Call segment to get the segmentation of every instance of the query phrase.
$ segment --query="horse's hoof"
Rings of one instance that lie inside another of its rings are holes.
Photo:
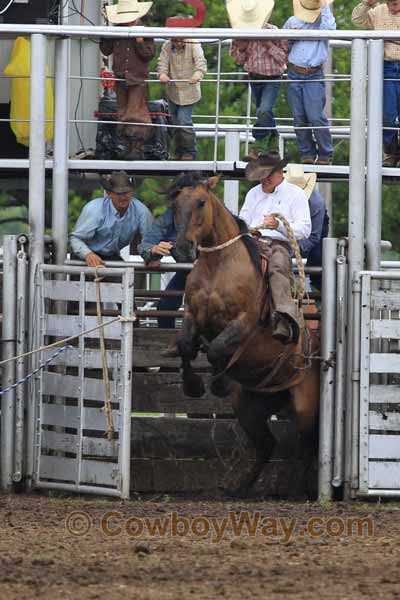
[[[211,383],[209,387],[211,393],[216,396],[220,398],[225,398],[230,395],[231,390],[231,386],[226,384],[225,382],[220,382],[216,381]]]
[[[203,381],[200,376],[194,375],[188,380],[184,378],[183,387],[184,395],[194,398],[198,398],[202,397],[205,393],[205,387]]]

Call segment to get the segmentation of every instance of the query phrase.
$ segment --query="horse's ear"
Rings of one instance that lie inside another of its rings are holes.
[[[213,176],[209,178],[208,178],[206,182],[208,187],[212,189],[214,189],[220,180],[220,176]]]

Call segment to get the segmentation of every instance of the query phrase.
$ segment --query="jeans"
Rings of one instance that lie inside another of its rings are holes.
[[[384,78],[398,79],[399,81],[384,81],[383,102],[383,127],[398,127],[400,118],[400,61],[384,61]],[[384,130],[383,135],[383,139],[384,145],[389,154],[399,154],[400,150],[398,147],[398,132],[391,130]]]
[[[257,140],[263,139],[269,135],[277,135],[276,124],[273,111],[280,89],[280,82],[268,82],[262,83],[252,82],[251,84],[252,95],[254,99],[256,107],[256,115],[257,119],[253,127],[252,133],[254,138]],[[249,74],[250,79],[254,78],[254,74]],[[274,76],[273,79],[280,79],[280,76]],[[267,79],[269,78],[262,75],[263,79]],[[267,129],[261,129],[265,127]]]
[[[287,75],[289,80],[303,80],[300,82],[288,83],[288,101],[293,115],[294,127],[328,127],[324,129],[295,129],[296,136],[301,156],[315,157],[317,156],[331,158],[333,153],[332,139],[330,133],[328,120],[324,113],[324,109],[326,101],[325,81],[312,81],[315,79],[319,80],[325,78],[322,69],[314,74],[302,75],[288,69]]]
[[[178,105],[169,99],[169,108],[173,125],[186,126],[190,126],[190,128],[180,128],[173,129],[173,134],[175,141],[175,148],[176,154],[180,156],[184,154],[191,154],[195,160],[197,153],[196,138],[194,130],[191,126],[193,125],[192,116],[195,104],[185,105]]]
[[[169,297],[161,297],[158,307],[158,310],[167,311],[176,311],[181,307],[183,296],[183,291],[182,295]],[[186,281],[189,272],[181,271],[177,271],[167,286],[166,290],[171,291],[180,291],[185,289]],[[160,317],[158,320],[158,328],[174,329],[175,325],[175,318],[171,317]]]

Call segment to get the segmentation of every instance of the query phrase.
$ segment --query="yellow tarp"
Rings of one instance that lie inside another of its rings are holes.
[[[25,37],[18,37],[15,42],[10,62],[4,70],[3,74],[12,77],[21,76],[29,78],[17,78],[12,80],[11,95],[11,109],[10,113],[11,123],[11,128],[17,139],[18,143],[29,146],[30,122],[17,122],[16,120],[30,120],[30,49],[30,43]],[[54,97],[51,79],[46,79],[46,120],[54,120]],[[46,123],[46,141],[53,140],[54,130],[53,123]],[[48,70],[46,66],[46,75],[48,75]]]

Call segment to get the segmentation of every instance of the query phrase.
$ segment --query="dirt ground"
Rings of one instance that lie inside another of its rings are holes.
[[[300,504],[272,501],[212,501],[167,497],[137,498],[129,502],[71,497],[53,493],[48,496],[38,494],[10,496],[0,495],[0,598],[8,600],[42,598],[53,600],[69,598],[113,600],[131,598],[143,600],[238,598],[325,598],[355,599],[369,597],[391,599],[400,597],[400,504],[337,504],[329,506],[307,503]],[[158,524],[166,529],[164,533],[149,531]],[[357,517],[365,520],[357,524]]]

